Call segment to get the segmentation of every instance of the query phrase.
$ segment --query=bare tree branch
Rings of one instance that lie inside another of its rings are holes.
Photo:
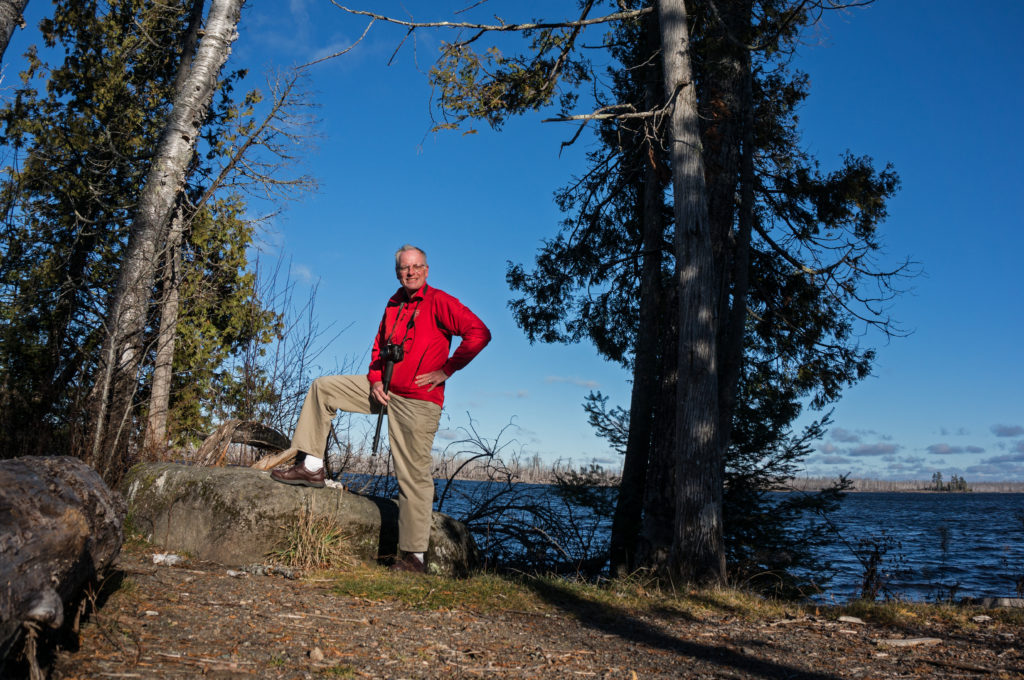
[[[446,21],[424,22],[405,21],[363,10],[355,10],[342,5],[335,0],[331,0],[332,4],[346,12],[356,15],[371,17],[372,19],[403,26],[411,29],[422,28],[438,28],[471,29],[486,32],[511,32],[553,28],[578,28],[635,18],[652,12],[654,8],[648,7],[637,10],[619,12],[591,19],[583,19],[576,21],[571,21],[499,24],[485,24],[470,22],[452,22]]]

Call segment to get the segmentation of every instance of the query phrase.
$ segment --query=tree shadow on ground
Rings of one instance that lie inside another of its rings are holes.
[[[688,658],[705,662],[726,669],[731,669],[767,678],[788,678],[794,680],[840,680],[839,676],[812,671],[755,657],[723,645],[703,644],[680,638],[666,632],[650,622],[642,620],[621,608],[586,599],[570,589],[549,581],[533,580],[530,587],[546,601],[571,615],[585,625],[600,631],[635,643],[658,648]],[[694,619],[674,612],[675,617]]]

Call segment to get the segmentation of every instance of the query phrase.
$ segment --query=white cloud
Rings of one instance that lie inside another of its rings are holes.
[[[958,446],[953,446],[943,443],[941,444],[934,444],[927,447],[927,451],[933,454],[940,455],[956,454],[963,453],[964,449]]]
[[[1001,465],[1007,463],[1024,463],[1024,450],[1006,455],[998,456],[987,459],[982,464],[993,465]]]
[[[297,264],[293,264],[290,269],[291,275],[297,280],[307,284],[313,283],[316,279],[311,269],[305,265]]]

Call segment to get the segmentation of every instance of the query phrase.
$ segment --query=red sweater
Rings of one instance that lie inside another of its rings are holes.
[[[415,384],[415,376],[440,369],[449,376],[466,365],[487,345],[491,338],[490,332],[483,322],[456,298],[440,290],[424,284],[410,299],[404,288],[400,288],[389,300],[375,340],[368,375],[371,385],[382,380],[383,363],[379,356],[381,347],[388,342],[403,345],[405,358],[394,366],[390,391],[400,396],[428,401],[443,405],[445,382],[430,390]],[[449,358],[452,336],[459,336],[461,340],[454,353]]]

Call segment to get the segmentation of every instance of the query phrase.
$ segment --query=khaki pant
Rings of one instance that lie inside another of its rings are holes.
[[[426,552],[429,540],[434,492],[431,452],[441,413],[441,407],[431,402],[391,395],[387,412],[388,431],[399,488],[399,550],[406,552]],[[331,422],[338,411],[370,414],[378,412],[379,406],[370,395],[371,385],[365,375],[339,375],[322,377],[315,380],[308,391],[292,440],[292,447],[319,457],[324,453]]]

